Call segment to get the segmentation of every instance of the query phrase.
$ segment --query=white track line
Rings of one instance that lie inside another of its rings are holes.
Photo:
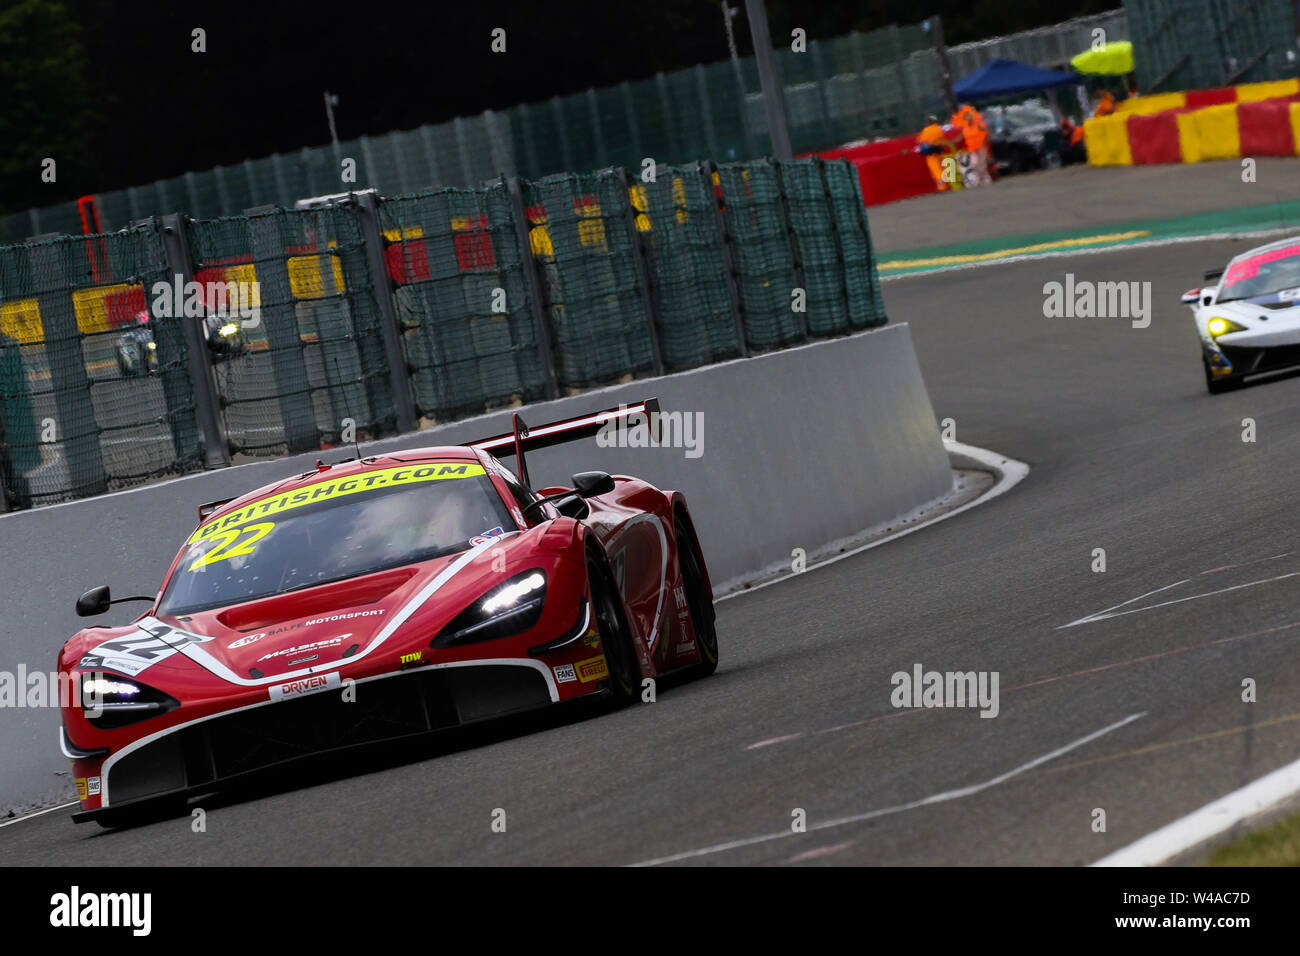
[[[810,833],[842,826],[970,796],[993,787],[1040,765],[1078,748],[1145,716],[1144,712],[1131,715],[986,781],[961,788],[944,792],[903,804],[809,825],[806,832]],[[777,832],[728,842],[641,862],[633,866],[653,866],[706,856],[746,846],[758,844],[797,835],[794,831],[788,829]]]
[[[1083,624],[1097,622],[1121,616],[1147,611],[1269,583],[1300,576],[1300,572],[1291,572],[1285,574],[1227,587],[1209,592],[1187,596],[1158,603],[1121,611],[1113,609],[1083,618],[1057,628],[1061,629]],[[1138,600],[1149,595],[1188,582],[1185,580],[1134,599]],[[1125,605],[1116,605],[1117,608]]]
[[[79,801],[70,801],[70,802],[47,808],[22,815],[10,820],[0,822],[0,828],[2,828],[26,821],[58,810],[65,809],[69,807],[79,805]]]
[[[1278,804],[1300,790],[1300,759],[1227,795],[1093,863],[1097,867],[1124,867],[1155,866],[1227,830],[1234,825]]]
[[[985,261],[939,266],[880,276],[880,281],[886,282],[931,275],[941,272],[960,271],[1004,264],[1051,258],[1058,258],[1121,251],[1138,248],[1147,248],[1196,242],[1246,238],[1267,238],[1275,235],[1300,233],[1300,225],[1248,230],[1239,232],[1225,232],[1197,235],[1165,237],[1143,240],[1014,255]],[[1007,241],[1016,241],[1013,236]]]
[[[964,455],[987,467],[997,475],[998,479],[992,488],[962,505],[878,539],[808,565],[803,572],[793,572],[716,597],[715,603],[752,593],[761,589],[789,581],[817,569],[851,557],[957,515],[969,509],[987,502],[1009,491],[1029,474],[1029,465],[979,447],[956,442],[944,441],[945,451]]]

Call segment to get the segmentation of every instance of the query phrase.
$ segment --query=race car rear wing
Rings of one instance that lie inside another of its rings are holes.
[[[659,402],[657,398],[649,398],[642,401],[529,428],[518,413],[513,414],[513,431],[508,433],[470,443],[470,447],[481,449],[497,457],[514,454],[518,465],[519,477],[526,486],[530,486],[525,453],[593,436],[610,422],[630,421],[640,418],[646,421],[654,440],[658,438]]]

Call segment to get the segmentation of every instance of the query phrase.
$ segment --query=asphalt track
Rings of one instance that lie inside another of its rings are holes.
[[[1280,379],[1215,398],[1205,393],[1191,322],[1177,296],[1243,244],[1215,241],[1017,263],[897,280],[884,286],[890,315],[910,322],[936,413],[956,420],[956,439],[1027,461],[1033,471],[1012,493],[876,549],[718,605],[722,665],[715,677],[662,690],[657,702],[597,716],[578,714],[433,753],[375,756],[348,772],[334,766],[249,796],[205,801],[206,832],[194,833],[188,815],[121,832],[72,825],[63,810],[0,828],[0,861],[11,864],[623,864],[671,860],[716,864],[1081,864],[1090,862],[1300,756],[1300,553],[1292,465],[1300,460],[1300,377]],[[1044,319],[1042,285],[1070,271],[1080,280],[1151,281],[1155,318],[1145,330],[1120,319]],[[891,674],[923,668],[1000,673],[1000,713],[984,720],[974,708],[899,710],[890,705]],[[1258,702],[1241,701],[1244,678],[1257,680]],[[807,811],[807,833],[790,830],[794,809]],[[1257,442],[1241,441],[1246,417],[1256,422]],[[1092,571],[1095,548],[1105,548],[1106,572]],[[491,829],[497,808],[505,811],[506,833]],[[1121,604],[1109,617],[1063,627]],[[1105,811],[1106,832],[1093,830],[1097,809]]]

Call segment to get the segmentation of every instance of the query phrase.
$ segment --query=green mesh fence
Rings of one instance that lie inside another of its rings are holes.
[[[854,330],[884,324],[887,320],[868,226],[866,209],[862,201],[857,171],[848,161],[826,162],[822,167],[833,227],[843,269],[843,290],[849,325]]]
[[[576,388],[615,381],[651,370],[653,361],[646,309],[646,290],[639,279],[628,227],[629,199],[620,171],[605,170],[599,173],[550,177],[524,185],[524,195],[533,249],[543,271],[544,303],[550,319],[556,351],[556,372],[561,387]]]
[[[1300,74],[1300,60],[1297,56],[1295,6],[1288,0],[1124,0],[1140,88],[1145,92],[1206,88],[1292,77]]]
[[[355,213],[344,207],[327,207],[315,210],[275,211],[259,216],[188,221],[187,236],[197,282],[256,283],[249,296],[257,314],[241,320],[242,347],[235,353],[217,357],[215,370],[230,446],[234,451],[255,456],[304,451],[340,442],[350,419],[359,435],[372,435],[395,430],[389,373],[384,356],[374,286]]]
[[[68,237],[0,248],[0,475],[10,507],[24,507],[101,493],[145,479],[202,467],[202,447],[186,360],[185,335],[179,321],[154,307],[154,285],[171,279],[161,241],[153,228],[106,235]]]
[[[782,164],[778,169],[802,269],[802,286],[806,293],[806,312],[808,332],[813,335],[828,335],[846,331],[850,327],[846,307],[844,268],[842,254],[821,160]]]
[[[375,223],[358,196],[295,211],[272,207],[246,216],[181,220],[181,241],[164,244],[153,219],[118,233],[0,246],[0,505],[21,507],[80,496],[205,465],[205,453],[262,456],[310,451],[395,430],[407,388],[421,420],[446,420],[640,376],[689,368],[886,322],[856,171],[850,164],[815,160],[659,166],[650,181],[621,169],[439,190],[377,201]],[[198,422],[211,419],[220,433],[205,440]],[[194,381],[189,366],[200,361],[212,371]],[[186,341],[200,342],[201,358],[187,354]],[[224,180],[226,194],[248,195]],[[188,269],[193,286],[176,287]]]
[[[718,224],[715,192],[708,171],[698,164],[660,169],[653,183],[638,183],[631,194],[637,211],[636,226],[645,242],[652,271],[661,351],[666,369],[677,370],[738,356],[740,345],[731,300],[725,279],[727,266]]]
[[[385,201],[380,208],[381,222],[389,244],[386,252],[389,272],[396,282],[394,295],[403,332],[403,346],[418,411],[426,417],[440,420],[545,397],[545,370],[540,359],[530,295],[508,193],[504,183],[477,190],[450,189]]]
[[[791,239],[786,227],[780,187],[775,166],[766,160],[748,164],[730,164],[719,167],[718,172],[726,226],[730,238],[748,347],[754,350],[766,350],[802,341],[806,336],[802,314],[794,311],[794,291],[800,284],[796,276]]]

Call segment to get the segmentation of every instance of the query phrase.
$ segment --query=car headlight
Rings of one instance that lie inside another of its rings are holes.
[[[431,642],[431,646],[438,647],[496,639],[520,633],[534,626],[540,617],[545,600],[547,577],[542,569],[534,569],[514,576],[493,588],[455,617]]]
[[[1217,338],[1218,336],[1232,332],[1245,331],[1245,327],[1230,320],[1220,317],[1215,317],[1210,319],[1207,325],[1207,329],[1210,335]]]
[[[80,680],[81,695],[80,704],[87,719],[100,729],[113,729],[168,712],[179,706],[179,702],[158,690],[131,680],[101,673],[82,673]]]
[[[156,350],[157,346],[155,341],[150,341],[146,343],[146,348],[151,351]]]
[[[218,333],[224,337],[229,337],[235,335],[238,330],[237,324],[233,323],[227,323],[219,328]]]

